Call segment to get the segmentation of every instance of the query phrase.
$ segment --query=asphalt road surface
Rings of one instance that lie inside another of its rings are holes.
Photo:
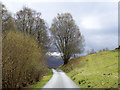
[[[80,88],[65,74],[62,70],[58,70],[52,69],[53,73],[53,75],[51,79],[50,78],[50,82],[49,80],[47,84],[46,82],[46,85],[42,88]]]

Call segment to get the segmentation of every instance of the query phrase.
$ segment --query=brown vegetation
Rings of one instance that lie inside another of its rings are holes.
[[[13,18],[4,5],[0,3],[2,6],[2,32],[3,30],[2,39],[2,65],[3,63],[2,72],[2,87],[5,88],[19,88],[27,86],[28,84],[32,84],[35,82],[39,81],[41,78],[47,71],[48,70],[46,64],[45,60],[44,55],[47,51],[47,47],[49,42],[47,41],[49,38],[47,32],[47,28],[46,24],[44,20],[40,18],[40,13],[33,10],[29,8],[24,7],[23,9],[17,12],[14,18]]]
[[[10,33],[9,31],[4,39],[3,37],[2,57],[3,66],[2,71],[3,71],[2,76],[2,82],[3,88],[16,88],[23,87],[27,85],[40,80],[40,79],[47,69],[45,63],[45,61],[41,52],[41,50],[38,46],[38,44],[34,39],[29,36],[18,32],[10,31]],[[3,36],[4,38],[4,35]]]

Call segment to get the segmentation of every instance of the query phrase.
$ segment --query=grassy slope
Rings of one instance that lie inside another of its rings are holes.
[[[51,79],[53,72],[52,74],[52,70],[48,70],[48,72],[45,76],[44,75],[40,81],[30,86],[29,88],[41,88]]]
[[[68,64],[60,67],[63,71],[65,71],[68,76],[81,88],[113,88],[111,87],[116,88],[118,87],[118,51],[116,50],[112,50],[114,51],[108,51],[100,52],[98,53],[85,56],[83,56],[76,58],[72,59]]]

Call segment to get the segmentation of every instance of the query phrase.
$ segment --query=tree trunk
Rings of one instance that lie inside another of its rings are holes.
[[[64,61],[64,65],[68,63],[68,60],[66,58]]]

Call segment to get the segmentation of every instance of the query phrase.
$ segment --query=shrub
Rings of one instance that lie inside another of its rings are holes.
[[[110,49],[106,48],[104,49],[102,50],[104,51],[108,51]]]
[[[91,49],[87,51],[87,54],[90,55],[91,54],[95,54],[96,53],[94,49]]]
[[[120,45],[116,48],[115,49],[115,50],[119,50],[120,49]]]
[[[99,50],[99,52],[102,52],[102,50]]]
[[[2,70],[2,82],[3,88],[20,88],[32,83],[40,80],[40,79],[47,69],[45,63],[45,61],[41,52],[41,48],[39,47],[37,43],[34,39],[27,35],[21,34],[23,33],[13,31],[9,31],[6,36],[5,38],[3,34],[3,36],[2,51],[3,49],[2,58],[3,65]]]

